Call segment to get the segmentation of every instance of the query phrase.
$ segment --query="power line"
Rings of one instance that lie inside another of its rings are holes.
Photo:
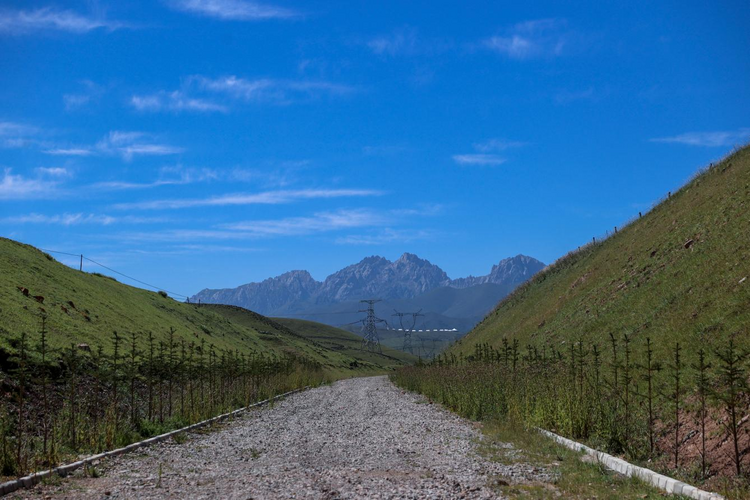
[[[367,300],[360,300],[360,303],[364,303],[367,304],[367,309],[358,311],[367,313],[367,317],[362,321],[363,325],[362,329],[363,337],[361,349],[364,350],[376,351],[382,353],[379,337],[377,331],[377,323],[388,323],[385,321],[375,316],[374,308],[374,304],[381,301],[377,299],[369,299]]]
[[[79,254],[75,254],[64,252],[40,248],[41,251],[52,253],[60,254],[70,256],[78,257],[81,255]]]
[[[341,315],[346,314],[350,315],[353,314],[357,314],[361,311],[341,311],[339,312],[330,312],[308,313],[300,313],[288,314],[285,316],[298,316],[300,317],[313,316]],[[358,323],[361,321],[357,321],[353,323]]]
[[[102,264],[84,256],[81,254],[74,254],[60,251],[45,249],[39,249],[46,252],[70,256],[79,257],[83,260],[85,260],[126,278],[133,281],[158,291],[163,291],[175,296],[185,298],[189,298],[189,296],[173,292],[160,287],[155,286],[123,273]]]
[[[400,312],[394,309],[395,313],[393,316],[399,317],[399,321],[401,326],[401,331],[405,332],[404,333],[404,340],[403,342],[402,351],[407,352],[413,354],[413,350],[412,341],[411,335],[414,330],[418,317],[425,315],[421,313],[421,308],[419,311],[415,312],[406,313]],[[411,315],[413,320],[411,327],[405,329],[403,322],[403,317],[406,315]]]

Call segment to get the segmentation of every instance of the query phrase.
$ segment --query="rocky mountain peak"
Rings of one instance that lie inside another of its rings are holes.
[[[533,258],[521,255],[502,260],[493,267],[489,275],[451,280],[442,268],[407,251],[393,262],[383,257],[375,255],[367,257],[328,276],[322,283],[315,280],[308,271],[300,270],[291,271],[273,278],[269,278],[259,283],[251,283],[232,289],[202,291],[191,299],[209,302],[239,305],[264,314],[280,315],[316,304],[333,304],[346,301],[353,301],[368,297],[384,299],[411,299],[429,291],[442,287],[465,288],[486,283],[514,285],[521,283],[543,268],[544,264]]]

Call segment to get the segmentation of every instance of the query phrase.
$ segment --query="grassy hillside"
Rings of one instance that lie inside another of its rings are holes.
[[[305,320],[280,318],[274,320],[327,350],[336,352],[355,359],[365,366],[369,364],[386,368],[392,368],[416,362],[417,358],[407,353],[384,346],[382,354],[371,352],[364,352],[360,350],[362,338],[350,332],[327,325]]]
[[[750,348],[750,147],[745,147],[711,167],[653,209],[603,242],[589,245],[551,265],[503,301],[455,348],[455,352],[472,353],[475,343],[487,343],[498,348],[503,337],[518,339],[521,346],[582,340],[606,344],[610,332],[620,335],[627,332],[638,345],[651,336],[659,357],[665,358],[667,349],[678,341],[688,348],[684,354],[691,357],[699,344],[710,350],[724,342],[730,334],[738,332],[737,342]]]
[[[256,352],[287,352],[310,358],[337,372],[347,371],[354,361],[365,361],[348,353],[336,352],[262,316],[243,309],[217,306],[199,306],[178,302],[157,293],[122,284],[106,276],[74,270],[56,261],[50,256],[30,246],[0,237],[0,340],[4,349],[13,351],[14,340],[24,331],[34,343],[44,315],[51,348],[67,347],[72,343],[87,343],[94,349],[101,345],[106,353],[110,351],[114,330],[129,339],[131,332],[138,332],[140,348],[145,348],[147,332],[151,332],[157,342],[166,341],[169,328],[175,328],[175,342],[198,342],[202,340],[220,350],[236,350],[241,353]],[[389,359],[386,364],[368,363],[364,369],[382,370],[399,361]]]

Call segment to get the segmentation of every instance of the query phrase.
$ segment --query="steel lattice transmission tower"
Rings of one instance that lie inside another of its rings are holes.
[[[376,317],[374,310],[374,304],[381,301],[378,299],[369,299],[365,300],[361,300],[360,303],[367,303],[367,309],[358,311],[367,313],[367,317],[363,320],[362,335],[363,339],[360,347],[364,350],[376,351],[382,353],[382,349],[380,343],[377,328],[378,323],[387,323],[386,321]]]
[[[398,316],[401,328],[404,333],[404,340],[402,348],[402,351],[407,352],[414,354],[413,351],[412,339],[411,336],[417,321],[417,317],[425,315],[421,313],[421,309],[415,313],[401,313],[394,309],[395,313],[393,316]],[[412,322],[411,327],[405,328],[403,322],[403,317],[407,315],[412,315]]]

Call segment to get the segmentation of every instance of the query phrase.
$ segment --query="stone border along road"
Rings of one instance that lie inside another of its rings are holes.
[[[66,479],[18,492],[18,498],[64,498],[68,499],[113,498],[235,499],[284,498],[495,498],[499,495],[492,485],[500,479],[509,483],[550,482],[556,477],[551,472],[523,463],[505,465],[485,459],[476,451],[483,437],[472,423],[426,401],[420,396],[402,391],[391,384],[385,376],[346,380],[292,395],[273,406],[246,413],[216,432],[189,435],[189,441],[183,444],[166,441],[137,452],[109,459],[100,465],[103,475],[98,478],[87,477],[80,471]]]
[[[621,459],[586,446],[543,429],[538,429],[538,431],[560,444],[570,449],[581,452],[597,460],[597,462],[625,476],[630,477],[634,476],[651,485],[668,493],[687,497],[697,500],[724,500],[724,497],[718,494],[701,490],[688,484],[657,473],[648,469],[631,464]]]

